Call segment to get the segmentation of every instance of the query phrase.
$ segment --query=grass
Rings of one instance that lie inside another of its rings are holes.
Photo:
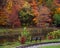
[[[0,46],[0,48],[15,48],[20,45],[22,45],[18,42],[14,42],[12,43],[6,43],[2,46]],[[8,45],[9,44],[11,45]]]
[[[40,42],[55,42],[60,41],[60,39],[54,39],[50,40],[46,39],[48,40],[43,40]]]
[[[7,29],[3,28],[0,28],[0,32],[4,32],[2,33],[11,31],[14,32],[19,31],[20,33],[21,28],[14,29],[10,29],[6,28]]]
[[[0,32],[6,32],[8,30],[6,29],[0,29]]]
[[[0,48],[16,48],[18,46],[23,45],[27,45],[36,43],[45,42],[53,42],[60,41],[60,39],[57,39],[53,40],[44,40],[40,41],[38,40],[37,42],[35,41],[30,42],[32,41],[28,41],[24,44],[19,43],[21,42],[13,42],[4,43],[4,45],[2,46],[0,46]],[[45,46],[46,47],[45,48],[49,48],[49,46]],[[54,47],[55,46],[53,46],[50,48]],[[44,48],[44,45],[43,47],[41,48]],[[10,45],[8,44],[10,43]],[[55,47],[55,48],[57,47],[57,46]],[[59,47],[60,48],[60,46],[58,46]]]
[[[36,43],[45,42],[55,42],[60,41],[60,39],[55,39],[51,40],[41,40],[43,41],[38,40],[37,42],[35,41],[30,42],[32,41],[28,41],[24,44],[23,45],[27,45]],[[15,43],[11,43],[11,45],[9,45],[6,43],[2,46],[0,46],[0,48],[16,48],[18,46],[22,45],[20,42],[13,42]],[[0,32],[7,32],[5,31],[9,32],[11,30],[9,29],[0,29]],[[20,29],[14,30],[16,29],[12,30],[13,32],[18,31],[20,31]],[[49,46],[45,47],[47,48]]]
[[[60,45],[55,45],[51,46],[42,46],[38,48],[60,48]]]

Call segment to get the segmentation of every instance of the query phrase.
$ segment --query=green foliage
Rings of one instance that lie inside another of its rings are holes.
[[[20,11],[19,12],[19,16],[21,23],[22,26],[25,27],[23,26],[28,26],[33,25],[34,27],[34,21],[32,20],[36,17],[30,12],[32,11],[29,11],[25,8],[24,8]]]
[[[52,5],[53,0],[46,0],[46,5],[49,7],[53,6]]]
[[[60,38],[60,30],[56,30],[58,31],[55,31],[48,33],[48,36],[52,36],[55,40],[56,39]]]
[[[31,36],[30,37],[30,33],[28,32],[26,27],[25,26],[22,33],[21,31],[21,37],[23,37],[27,40],[25,41],[29,41]]]
[[[53,19],[54,19],[54,23],[56,26],[60,24],[60,14],[54,14]]]
[[[21,36],[29,37],[27,36],[29,36],[29,32],[25,29],[27,28],[25,26],[22,33],[21,31]]]

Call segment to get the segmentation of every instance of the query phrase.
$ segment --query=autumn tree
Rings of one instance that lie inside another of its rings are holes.
[[[7,22],[8,19],[8,15],[7,17],[5,10],[4,12],[5,8],[5,5],[6,7],[7,1],[5,0],[0,0],[0,25],[7,25],[8,21]]]
[[[8,3],[5,10],[8,16],[9,21],[8,19],[8,25],[12,27],[12,28],[16,27],[20,27],[20,23],[21,25],[20,20],[18,17],[18,11],[22,9],[24,2],[24,0],[7,0],[7,4]]]
[[[56,8],[55,14],[54,14],[53,18],[54,20],[54,24],[59,27],[60,25],[60,8]]]
[[[26,27],[30,26],[34,26],[35,24],[33,20],[35,16],[29,13],[27,9],[25,8],[24,8],[20,11],[19,12],[19,16],[21,23],[21,24],[24,28],[25,25]]]
[[[53,19],[54,17],[54,23],[56,26],[60,26],[60,14],[54,14]]]
[[[0,9],[2,9],[6,4],[7,3],[6,0],[0,0]]]
[[[37,16],[32,20],[35,21],[37,27],[38,24],[38,22],[39,10],[38,5],[36,0],[32,0],[30,1],[29,2],[29,3],[31,6],[32,11],[34,15],[35,16]]]
[[[48,7],[52,7],[53,3],[53,0],[46,0],[46,4]]]

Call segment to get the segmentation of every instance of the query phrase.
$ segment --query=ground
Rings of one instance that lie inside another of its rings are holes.
[[[6,44],[5,42],[3,46],[0,46],[0,48],[15,48],[22,45],[23,44],[20,44],[20,42],[13,42],[11,43],[7,42]],[[42,42],[55,42],[60,41],[60,39],[57,39],[53,40],[44,40],[40,41],[38,40],[37,42],[33,41],[31,42],[27,42],[24,44],[23,45],[28,45],[31,44]],[[58,45],[55,47],[59,46],[60,47],[59,45],[60,45],[60,44]],[[53,48],[55,46],[54,44]],[[43,48],[44,48],[44,46],[42,46]],[[49,47],[48,45],[47,48]],[[45,47],[46,48],[46,45]],[[51,45],[51,47],[52,47],[52,46]]]

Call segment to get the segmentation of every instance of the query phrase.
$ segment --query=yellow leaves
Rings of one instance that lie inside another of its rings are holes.
[[[7,4],[6,11],[9,13],[13,12],[12,11],[12,2],[13,1],[9,0]]]
[[[32,20],[35,21],[37,19],[35,18]]]
[[[35,18],[32,20],[36,23],[38,23],[37,18]]]
[[[7,7],[7,9],[10,9],[12,6],[12,1],[9,1]]]
[[[0,20],[0,25],[6,25],[8,23],[6,21],[2,20]]]
[[[8,16],[6,15],[4,11],[0,11],[0,25],[6,25],[7,23]]]
[[[25,0],[23,7],[26,8],[30,8],[30,4],[26,1]]]
[[[56,13],[60,13],[60,8],[56,8],[55,14]]]
[[[38,5],[42,4],[42,0],[39,0]]]

